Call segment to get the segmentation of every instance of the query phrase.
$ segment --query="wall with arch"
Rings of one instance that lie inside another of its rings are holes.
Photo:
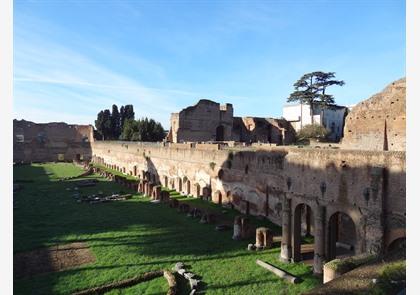
[[[357,239],[356,252],[381,251],[385,246],[385,238],[390,231],[405,228],[405,152],[360,151],[350,150],[304,149],[289,147],[234,148],[224,149],[217,145],[197,145],[194,149],[191,145],[114,142],[103,142],[95,141],[92,148],[93,160],[124,168],[126,173],[143,177],[143,171],[156,175],[156,182],[162,184],[166,181],[176,189],[185,193],[187,180],[190,184],[191,195],[198,197],[206,196],[209,200],[218,203],[220,194],[222,203],[230,203],[243,213],[264,216],[281,226],[283,217],[283,198],[290,199],[292,208],[301,203],[309,205],[315,217],[320,206],[325,208],[325,226],[328,226],[328,220],[335,212],[342,212],[351,217],[357,230]]]

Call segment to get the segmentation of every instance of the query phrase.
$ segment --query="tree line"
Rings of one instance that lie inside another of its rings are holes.
[[[146,117],[135,121],[135,114],[133,105],[129,105],[121,106],[119,110],[115,103],[109,111],[109,109],[101,110],[97,115],[97,119],[95,120],[96,134],[96,139],[109,140],[145,141],[160,141],[164,139],[166,135],[164,129],[160,123],[152,119]]]

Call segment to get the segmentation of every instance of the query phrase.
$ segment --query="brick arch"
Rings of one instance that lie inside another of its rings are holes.
[[[406,229],[404,228],[398,228],[396,229],[392,229],[390,230],[386,233],[385,246],[386,251],[388,251],[389,246],[395,241],[402,238],[406,238]]]
[[[292,212],[293,216],[292,220],[292,252],[293,260],[297,262],[302,260],[301,248],[301,244],[302,218],[303,208],[309,211],[312,216],[314,211],[313,205],[308,202],[302,201],[300,202],[296,202],[292,208]],[[310,222],[309,225],[310,227],[312,222]],[[314,237],[317,238],[324,238],[322,237]],[[305,208],[310,208],[308,209]]]
[[[223,201],[223,196],[221,191],[220,190],[216,190],[213,194],[213,202],[218,204],[221,205]]]
[[[326,246],[327,252],[327,260],[335,259],[336,255],[336,243],[338,240],[338,222],[337,218],[342,214],[348,217],[352,223],[354,231],[354,243],[352,246],[354,247],[353,252],[355,254],[360,254],[362,251],[362,244],[364,236],[362,232],[362,216],[360,212],[352,209],[342,208],[342,210],[334,210],[330,212],[327,216],[326,220],[326,224],[327,236],[326,234],[327,242]]]

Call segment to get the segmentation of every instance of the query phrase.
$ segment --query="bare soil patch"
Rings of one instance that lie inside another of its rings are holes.
[[[27,252],[18,253],[14,255],[14,277],[17,279],[28,277],[43,273],[60,271],[84,264],[90,263],[95,261],[95,257],[91,252],[87,244],[81,242],[72,243],[63,245],[57,245],[52,247],[39,249]]]

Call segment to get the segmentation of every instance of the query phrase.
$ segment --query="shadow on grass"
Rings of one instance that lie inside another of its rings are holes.
[[[254,240],[242,241],[231,240],[232,231],[220,232],[215,231],[214,225],[200,224],[198,219],[193,219],[163,204],[154,204],[137,195],[131,200],[92,205],[78,202],[72,197],[76,180],[59,182],[41,167],[26,166],[14,172],[22,179],[34,179],[34,183],[27,183],[15,197],[19,203],[19,207],[14,213],[14,251],[19,252],[59,244],[75,242],[87,242],[97,259],[95,263],[60,272],[39,275],[32,278],[15,281],[15,294],[62,294],[127,278],[142,272],[166,268],[170,269],[175,263],[180,261],[193,265],[195,274],[204,275],[203,281],[210,281],[209,274],[215,272],[210,268],[219,267],[217,263],[232,263],[232,267],[246,263],[253,266],[257,254],[246,251],[246,245]],[[78,188],[82,195],[94,194],[101,190],[104,194],[122,191],[127,192],[131,191],[115,183],[100,179],[95,187]],[[267,253],[257,255],[272,255],[279,252],[279,248]],[[232,217],[238,213],[232,210],[228,214]],[[232,283],[233,286],[246,283],[239,279],[239,283]],[[223,208],[217,208],[208,202],[209,206],[220,211]],[[204,201],[189,199],[197,204]],[[97,178],[96,174],[85,178]],[[218,289],[227,288],[220,284]],[[213,284],[207,287],[215,289]],[[249,284],[256,284],[252,279]]]

